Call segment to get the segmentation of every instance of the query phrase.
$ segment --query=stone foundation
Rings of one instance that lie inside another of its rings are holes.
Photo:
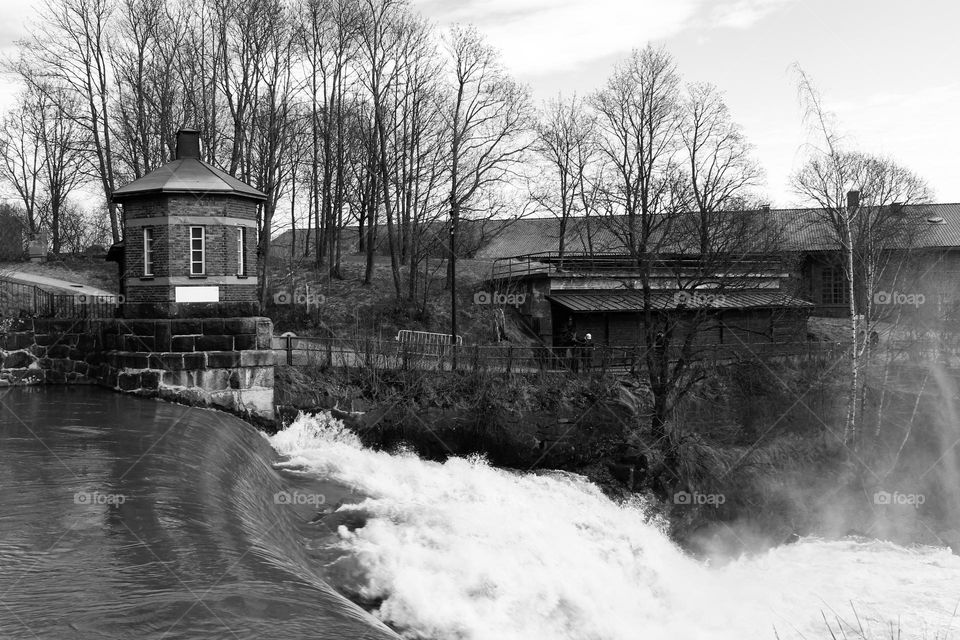
[[[272,324],[267,318],[208,318],[185,320],[134,320],[112,319],[81,320],[18,319],[8,332],[0,336],[0,386],[15,384],[99,384],[119,391],[195,405],[219,407],[240,414],[273,420],[274,355],[271,350]]]

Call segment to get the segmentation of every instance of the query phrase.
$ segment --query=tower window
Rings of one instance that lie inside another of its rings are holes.
[[[143,227],[143,277],[153,276],[153,256],[154,238],[153,229],[148,227]]]
[[[205,275],[205,228],[201,226],[190,227],[190,275]]]
[[[243,276],[247,275],[246,270],[246,229],[242,226],[237,226],[237,276]]]

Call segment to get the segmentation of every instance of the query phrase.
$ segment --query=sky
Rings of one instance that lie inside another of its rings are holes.
[[[798,63],[817,86],[848,147],[892,157],[928,180],[939,202],[960,202],[960,91],[960,3],[950,0],[569,0],[411,0],[414,6],[441,27],[455,22],[475,24],[502,53],[507,68],[530,88],[538,103],[559,94],[586,96],[602,86],[616,62],[649,42],[667,47],[685,81],[711,82],[724,91],[732,113],[755,148],[755,156],[766,171],[766,193],[773,207],[799,204],[789,187],[789,175],[801,164],[811,136],[804,126],[793,65]],[[8,53],[39,3],[31,0],[3,0],[3,19],[0,23],[0,53]],[[0,80],[0,109],[9,105],[13,96],[10,84]]]

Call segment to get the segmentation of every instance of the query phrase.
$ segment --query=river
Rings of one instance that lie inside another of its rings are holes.
[[[0,638],[388,638],[397,636],[443,640],[820,638],[841,637],[891,638],[920,638],[954,638],[960,587],[960,559],[943,548],[897,546],[880,540],[809,540],[713,566],[689,557],[670,542],[642,502],[617,506],[580,477],[562,473],[522,474],[492,468],[479,458],[426,462],[409,453],[368,451],[335,421],[323,416],[303,417],[271,439],[226,414],[126,396],[88,387],[7,388],[0,396]]]

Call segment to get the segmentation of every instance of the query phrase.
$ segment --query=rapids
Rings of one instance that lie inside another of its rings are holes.
[[[493,640],[584,639],[830,638],[829,626],[840,638],[840,628],[850,637],[887,638],[915,638],[955,637],[955,614],[960,597],[960,558],[945,549],[925,547],[906,548],[882,541],[809,539],[713,567],[691,558],[673,545],[640,502],[617,506],[581,477],[563,473],[523,474],[492,468],[480,459],[451,459],[442,464],[421,460],[409,453],[389,453],[367,450],[333,418],[304,415],[270,441],[285,460],[277,466],[295,474],[335,481],[366,497],[340,506],[337,513],[362,513],[362,527],[338,526],[336,536],[355,596],[377,603],[376,616],[413,638]]]

